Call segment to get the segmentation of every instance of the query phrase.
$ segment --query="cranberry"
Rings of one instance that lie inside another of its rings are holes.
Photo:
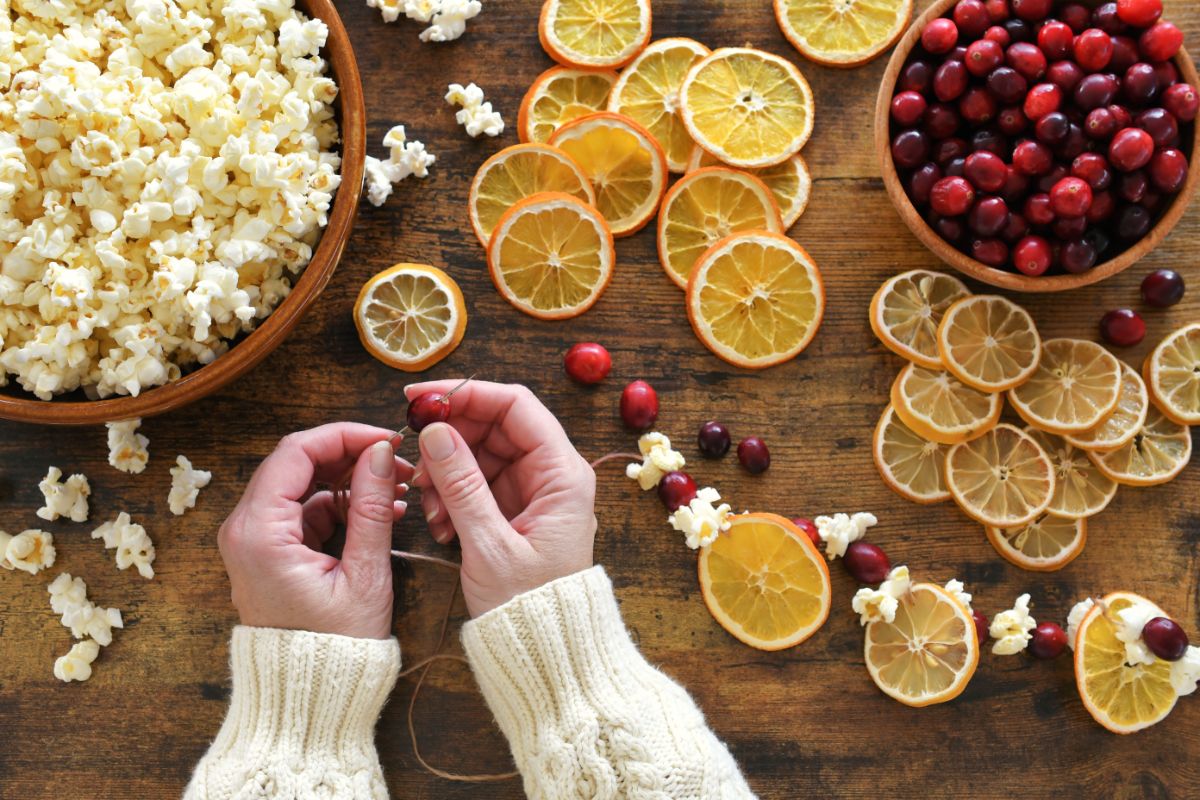
[[[944,57],[944,61],[950,61],[965,62],[967,47],[963,45],[958,45]]]
[[[989,28],[984,34],[984,38],[988,40],[993,41],[1005,48],[1012,42],[1011,37],[1006,28],[996,25]]]
[[[986,616],[977,610],[972,610],[972,616],[975,630],[978,642],[981,644],[989,640],[990,634],[989,622]]]
[[[1158,269],[1146,276],[1141,285],[1141,294],[1146,303],[1157,308],[1165,308],[1175,305],[1183,298],[1185,291],[1184,279],[1177,272],[1167,269]]]
[[[856,541],[849,544],[843,557],[843,563],[847,570],[856,581],[867,584],[877,584],[885,581],[891,570],[890,560],[882,549],[876,545],[863,541]]]
[[[1178,69],[1172,61],[1163,61],[1154,64],[1155,71],[1159,82],[1160,91],[1164,90],[1180,81],[1180,75]]]
[[[1141,112],[1135,119],[1136,126],[1149,133],[1157,148],[1172,147],[1179,145],[1179,126],[1177,121],[1169,112],[1162,108],[1154,108]]]
[[[1003,238],[1006,242],[1016,242],[1028,235],[1029,231],[1029,225],[1025,218],[1020,214],[1014,212],[1010,212],[1007,224],[1001,234]]]
[[[934,69],[929,63],[922,61],[913,61],[904,68],[897,82],[897,88],[901,91],[912,91],[920,93],[926,92],[932,85]]]
[[[946,177],[964,177],[965,158],[961,157],[950,159],[946,164],[944,170]]]
[[[941,217],[934,214],[929,223],[938,233],[945,240],[952,243],[956,243],[962,240],[966,233],[965,223],[959,219],[948,217]]]
[[[441,392],[427,392],[416,397],[410,403],[407,410],[407,426],[415,432],[419,432],[429,425],[440,422],[445,422],[450,416],[450,403]]]
[[[961,100],[959,106],[961,116],[969,122],[977,125],[986,123],[996,116],[998,109],[996,101],[988,91],[980,86],[968,90]]]
[[[1075,89],[1073,94],[1075,105],[1085,112],[1111,104],[1118,92],[1120,85],[1116,78],[1110,75],[1095,74],[1084,77]]]
[[[1006,52],[1006,63],[1030,81],[1037,81],[1045,74],[1047,67],[1047,59],[1038,47],[1030,43],[1018,41],[1010,46]]]
[[[1149,163],[1154,153],[1154,142],[1150,134],[1145,131],[1134,128],[1126,128],[1115,135],[1109,147],[1109,161],[1117,169],[1125,172],[1129,172],[1140,169]]]
[[[1061,106],[1063,98],[1062,90],[1053,83],[1042,83],[1033,87],[1026,96],[1023,107],[1024,112],[1028,118],[1035,121],[1050,113],[1057,111]]]
[[[1000,131],[1009,136],[1014,136],[1020,133],[1026,129],[1028,125],[1028,119],[1020,107],[1009,107],[1001,110],[997,116],[996,124]]]
[[[1070,133],[1071,124],[1069,119],[1063,112],[1055,111],[1045,115],[1038,119],[1035,128],[1035,135],[1038,140],[1053,146],[1065,142]]]
[[[1122,97],[1133,106],[1142,107],[1148,105],[1157,96],[1159,89],[1157,79],[1153,66],[1144,62],[1139,62],[1129,67],[1126,71],[1122,83]]]
[[[1028,90],[1028,82],[1021,74],[1011,67],[1004,66],[996,68],[988,75],[986,83],[988,88],[997,98],[1000,102],[1009,104],[1021,102]]]
[[[1046,77],[1049,82],[1061,88],[1064,93],[1073,93],[1086,74],[1079,66],[1072,61],[1057,61],[1049,66]]]
[[[697,489],[695,481],[686,473],[678,471],[673,471],[662,476],[657,487],[659,497],[668,511],[672,513],[681,507],[686,506],[696,497]]]
[[[1073,218],[1084,217],[1091,205],[1093,196],[1091,188],[1087,182],[1075,177],[1067,177],[1057,182],[1050,192],[1052,207],[1057,217],[1064,218]]]
[[[1053,5],[1053,0],[1010,0],[1012,12],[1020,19],[1031,22],[1041,20],[1048,16]]]
[[[972,75],[979,77],[985,76],[1004,62],[1004,49],[999,43],[986,39],[981,39],[972,43],[968,48],[964,62],[967,69]]]
[[[1049,193],[1039,193],[1030,196],[1026,202],[1023,213],[1030,223],[1041,226],[1051,225],[1055,217]]]
[[[622,419],[628,428],[639,431],[648,429],[652,426],[657,418],[659,407],[657,394],[651,385],[643,380],[637,380],[628,384],[624,389],[621,396],[619,406]]]
[[[1155,212],[1159,210],[1163,204],[1164,200],[1163,194],[1157,191],[1151,190],[1143,197],[1140,203],[1142,207],[1151,212]]]
[[[1074,41],[1074,53],[1076,62],[1084,69],[1090,72],[1098,72],[1108,66],[1113,53],[1112,37],[1107,33],[1097,28],[1091,28],[1080,34]]]
[[[1142,239],[1152,228],[1152,216],[1147,209],[1139,205],[1130,205],[1122,209],[1117,218],[1116,231],[1118,237],[1124,241],[1131,242]]]
[[[587,342],[574,345],[567,352],[564,358],[564,367],[568,375],[577,382],[585,384],[595,384],[603,380],[610,372],[612,365],[611,355],[601,344]]]
[[[1162,0],[1117,0],[1117,13],[1122,22],[1134,27],[1145,28],[1153,24],[1162,16],[1163,10]]]
[[[1088,137],[1097,140],[1108,140],[1117,130],[1117,124],[1115,116],[1106,108],[1096,108],[1089,112],[1084,123],[1083,130]]]
[[[731,445],[731,438],[728,428],[720,422],[714,420],[703,423],[698,431],[698,448],[705,457],[712,458],[718,458],[724,456],[728,451]]]
[[[1100,324],[1100,332],[1105,341],[1114,346],[1121,347],[1130,347],[1135,346],[1143,340],[1146,332],[1145,323],[1139,314],[1129,309],[1118,309],[1107,312],[1102,318]]]
[[[946,216],[959,216],[968,212],[975,199],[975,192],[968,181],[960,177],[947,177],[937,182],[932,189],[930,201],[932,209],[939,214]]]
[[[1094,248],[1096,252],[1098,261],[1108,251],[1111,245],[1111,239],[1108,233],[1104,230],[1098,227],[1091,227],[1084,235],[1083,240]]]
[[[1007,224],[1009,211],[1007,205],[1004,200],[998,197],[988,197],[979,201],[971,210],[968,216],[968,226],[976,233],[984,237],[992,237],[998,235]]]
[[[928,23],[921,34],[922,45],[926,51],[932,54],[942,54],[950,52],[957,44],[959,33],[956,25],[951,19],[939,18]]]
[[[1152,158],[1147,170],[1152,185],[1161,192],[1171,194],[1178,192],[1183,186],[1188,176],[1189,167],[1186,156],[1179,149],[1170,148],[1158,151]]]
[[[1086,217],[1074,217],[1070,218],[1060,218],[1055,220],[1051,227],[1051,231],[1056,239],[1061,242],[1081,238],[1086,232],[1088,228],[1088,222]],[[1052,252],[1052,261],[1055,253]]]
[[[1059,656],[1067,647],[1067,635],[1060,626],[1052,622],[1044,622],[1037,625],[1033,631],[1029,644],[1029,650],[1035,657],[1043,659],[1052,659]]]
[[[1017,145],[1013,153],[1013,166],[1015,170],[1025,175],[1034,176],[1042,175],[1050,171],[1053,165],[1053,156],[1049,149],[1044,145],[1038,142],[1027,140]]]
[[[1140,56],[1137,41],[1131,37],[1118,35],[1112,38],[1113,48],[1112,56],[1107,69],[1115,74],[1123,74],[1130,67],[1139,61]]]
[[[990,152],[985,151],[974,153],[967,157],[964,170],[964,175],[978,190],[986,192],[999,192],[1004,186],[1007,179],[1008,167],[1000,157]]]
[[[1026,275],[1037,276],[1044,274],[1050,267],[1052,262],[1052,252],[1050,244],[1045,238],[1038,236],[1027,236],[1018,243],[1013,251],[1013,258],[1014,264],[1019,271]]]
[[[1184,122],[1190,122],[1196,119],[1197,114],[1200,109],[1200,95],[1190,84],[1176,84],[1167,88],[1163,95],[1162,102],[1167,111],[1171,113],[1177,120]]]
[[[930,142],[925,133],[915,129],[900,132],[894,139],[892,146],[892,156],[898,166],[908,169],[914,168],[924,163],[929,159],[930,151]]]
[[[1157,657],[1167,661],[1179,661],[1186,653],[1189,646],[1189,640],[1182,627],[1172,620],[1165,617],[1155,617],[1146,622],[1142,630],[1142,637],[1150,651]]]
[[[1071,176],[1067,167],[1061,164],[1054,164],[1050,170],[1045,174],[1037,179],[1037,191],[1041,192],[1050,193],[1054,186],[1062,179]]]
[[[961,121],[956,111],[947,104],[931,104],[925,115],[924,126],[927,133],[935,139],[943,139],[952,136],[958,130]]]
[[[938,142],[933,151],[933,160],[940,165],[945,165],[959,158],[964,158],[971,152],[968,144],[963,138],[953,137]]]
[[[1005,265],[1008,260],[1009,250],[1005,242],[999,239],[976,239],[971,241],[971,254],[977,260],[989,266],[998,267]]]
[[[985,0],[985,6],[990,20],[994,23],[1002,22],[1008,19],[1010,10],[1008,0]]]
[[[1060,21],[1052,20],[1045,23],[1038,32],[1037,37],[1038,45],[1049,60],[1056,61],[1067,58],[1071,52],[1074,39],[1074,33],[1068,25]]]
[[[1107,221],[1116,213],[1117,205],[1113,193],[1109,191],[1093,192],[1093,202],[1085,216],[1088,223],[1098,223]]]
[[[1132,126],[1133,118],[1130,112],[1122,106],[1118,105],[1110,105],[1106,108],[1113,116],[1116,122],[1117,131]]]
[[[894,97],[891,103],[891,115],[893,120],[899,124],[906,127],[916,125],[923,117],[928,105],[923,95],[918,92],[909,90],[901,92]]]
[[[1145,196],[1149,189],[1149,179],[1145,171],[1136,171],[1121,176],[1120,182],[1118,186],[1118,192],[1123,199],[1131,203],[1139,203]]]
[[[1030,43],[1034,41],[1035,37],[1035,29],[1027,22],[1023,20],[1014,18],[1004,21],[1003,26],[1008,33],[1012,42],[1023,42]]]
[[[1078,124],[1070,123],[1066,137],[1054,147],[1054,154],[1062,161],[1069,162],[1089,149],[1089,141]]]
[[[972,39],[980,37],[989,26],[991,21],[982,0],[959,0],[953,11],[953,18],[960,32],[965,36]]]
[[[1063,245],[1060,254],[1060,261],[1064,270],[1070,273],[1075,274],[1086,272],[1094,267],[1098,259],[1098,255],[1095,245],[1086,238],[1067,242]]]
[[[1119,18],[1117,2],[1106,2],[1097,7],[1093,13],[1091,25],[1111,35],[1117,35],[1125,32],[1128,26]]]
[[[1109,169],[1106,159],[1101,155],[1094,153],[1086,153],[1077,157],[1073,162],[1071,168],[1071,174],[1075,177],[1085,180],[1094,191],[1103,191],[1111,185],[1113,180],[1113,172]]]
[[[817,528],[811,519],[803,518],[794,518],[790,521],[798,528],[812,541],[814,545],[820,546],[822,542]]]
[[[1179,51],[1183,43],[1183,33],[1177,26],[1169,22],[1158,22],[1141,34],[1138,42],[1141,55],[1148,60],[1159,62],[1166,61],[1174,57]]]
[[[767,470],[770,464],[770,455],[766,443],[760,438],[751,436],[744,439],[739,443],[737,451],[739,461],[746,470],[753,474],[759,474]]]
[[[963,62],[957,61],[946,61],[938,69],[934,77],[933,83],[934,93],[941,102],[950,102],[959,98],[967,89],[970,76]]]
[[[1005,186],[1000,191],[1001,196],[1013,207],[1021,205],[1029,194],[1030,186],[1029,178],[1017,172],[1010,167],[1007,170]]]

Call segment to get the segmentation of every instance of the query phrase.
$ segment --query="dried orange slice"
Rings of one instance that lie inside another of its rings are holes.
[[[596,193],[596,206],[606,218],[614,237],[628,236],[640,229],[654,216],[665,192],[668,176],[666,160],[662,149],[647,130],[626,116],[607,112],[599,112],[572,121],[559,128],[551,137],[550,144],[565,151],[581,168],[591,181]]]
[[[976,295],[957,301],[946,310],[938,327],[938,352],[943,365],[966,384],[981,391],[998,392],[1013,388],[1028,380],[1035,372],[1041,352],[1041,341],[1034,321],[1024,309],[1003,297],[992,295]]]
[[[545,144],[530,143],[514,145],[503,149],[486,160],[476,173],[469,191],[469,213],[472,226],[479,241],[486,247],[493,229],[502,215],[523,199],[540,192],[564,192],[594,206],[596,199],[591,183],[577,164],[563,151]]]
[[[831,604],[831,584],[826,562],[809,537],[788,520],[773,514],[752,513],[731,517],[731,528],[699,553],[698,573],[702,596],[711,614],[723,628],[740,641],[761,650],[779,650],[798,645],[817,631],[827,619]]]
[[[901,370],[891,388],[891,403],[900,419],[919,436],[930,441],[950,445],[961,443],[979,437],[996,426],[1004,407],[1001,396],[978,391],[964,384],[947,371],[931,370],[910,363]]]
[[[915,433],[896,415],[893,407],[888,405],[876,426],[873,441],[873,454],[875,463],[885,483],[898,494],[916,503],[929,504],[948,500],[951,496],[945,486],[944,473],[946,446],[926,440]]]
[[[762,168],[744,170],[762,180],[771,190],[780,209],[785,230],[793,226],[799,219],[807,208],[811,194],[813,182],[807,163],[799,153],[779,164]],[[689,173],[708,166],[720,166],[724,163],[697,145],[693,149],[687,167]]]
[[[491,276],[500,294],[521,311],[541,319],[561,319],[577,316],[592,306],[607,286],[612,276],[615,257],[613,239],[604,219],[596,209],[565,193],[542,193],[521,201],[500,219],[488,247],[488,260]]]
[[[1161,413],[1155,405],[1148,410],[1146,422],[1131,442],[1116,450],[1108,452],[1089,452],[1089,456],[1101,472],[1118,483],[1133,486],[1151,486],[1169,482],[1179,475],[1189,462],[1192,452],[1192,441],[1189,427],[1174,422]]]
[[[956,302],[971,295],[970,290],[958,279],[948,274],[924,270],[913,270],[893,276],[878,288],[870,305],[869,318],[872,329],[881,342],[894,353],[927,369],[944,369],[938,351],[937,335],[938,327],[947,309]]]
[[[785,161],[800,150],[808,140],[813,129],[814,105],[811,88],[799,70],[786,59],[751,48],[720,48],[693,66],[680,90],[682,119],[695,142],[728,165],[746,168],[765,167]]]
[[[1061,437],[1041,431],[1031,426],[1024,431],[1037,442],[1051,459],[1055,470],[1055,490],[1047,512],[1058,517],[1069,519],[1083,519],[1097,514],[1104,510],[1116,495],[1118,484],[1099,470],[1087,456],[1085,452],[1076,448]]]
[[[1023,526],[1004,528],[985,526],[986,536],[997,552],[1010,563],[1029,571],[1048,572],[1061,569],[1075,559],[1083,550],[1086,543],[1087,524],[1085,519],[1066,519],[1047,514]]]
[[[547,70],[537,77],[526,93],[519,108],[517,128],[521,141],[545,143],[557,128],[574,119],[603,110],[607,105],[612,88],[618,77],[616,72],[587,70],[557,66]]]
[[[1018,527],[1030,523],[1047,510],[1055,492],[1054,466],[1048,455],[1031,437],[1010,424],[1001,423],[980,438],[951,447],[946,459],[946,484],[953,498],[967,515],[987,526],[1002,528]]]
[[[676,182],[666,194],[659,212],[657,238],[659,259],[668,277],[681,288],[686,289],[691,272],[698,258],[719,240],[739,231],[760,230],[782,233],[783,228],[778,209],[770,191],[761,181],[747,173],[723,167],[710,167],[687,175]]]
[[[609,98],[607,110],[628,116],[649,130],[664,150],[670,172],[683,172],[694,144],[679,115],[680,91],[683,81],[692,65],[712,52],[705,46],[688,38],[669,38],[654,42],[645,48],[631,64],[623,70]]]
[[[1144,425],[1150,403],[1145,383],[1137,372],[1122,362],[1121,367],[1121,387],[1117,405],[1113,412],[1100,423],[1089,430],[1080,433],[1068,434],[1064,437],[1070,443],[1084,450],[1109,452],[1129,443]]]
[[[1145,363],[1144,371],[1147,387],[1154,401],[1166,416],[1175,422],[1187,425],[1200,425],[1200,322],[1185,326],[1169,335],[1156,347]]]
[[[1086,340],[1054,339],[1043,343],[1041,356],[1036,370],[1029,380],[1009,392],[1009,399],[1017,413],[1029,424],[1040,429],[1059,434],[1087,431],[1103,421],[1115,410],[1120,397],[1122,381],[1120,362],[1100,345]]]
[[[411,372],[422,371],[436,364],[456,348],[463,338],[467,322],[467,313],[462,293],[456,282],[442,270],[426,265],[400,263],[375,275],[362,287],[354,308],[354,319],[362,344],[376,358],[392,367]]]
[[[756,369],[772,366],[793,358],[808,346],[819,328],[824,309],[824,291],[819,270],[807,252],[793,241],[779,234],[763,231],[753,231],[735,234],[718,242],[698,260],[689,281],[687,299],[689,319],[695,332],[702,342],[719,357],[737,366]]]
[[[1153,603],[1138,595],[1127,592],[1115,592],[1106,596],[1091,609],[1080,623],[1075,639],[1074,666],[1078,691],[1085,707],[1095,720],[1110,731],[1121,734],[1133,733],[1151,726],[1165,718],[1172,710],[1178,698],[1171,679],[1171,662],[1159,659],[1152,664],[1127,665],[1125,644],[1116,636],[1119,612],[1136,604],[1146,603],[1157,609],[1157,616],[1170,617]]]
[[[914,6],[911,0],[774,0],[774,9],[777,22],[788,41],[805,57],[825,66],[847,68],[858,66],[873,60],[894,44],[907,27]]]
[[[927,583],[916,583],[900,598],[894,621],[889,623],[882,619],[870,622],[865,629],[864,658],[870,677],[885,694],[908,706],[922,707],[949,701],[960,695],[974,674],[979,660],[979,645],[973,620],[969,610],[943,588]]]
[[[538,27],[539,39],[543,48],[555,61],[568,66],[597,69],[619,68],[632,61],[650,40],[652,17],[650,0],[546,0],[541,11]]]

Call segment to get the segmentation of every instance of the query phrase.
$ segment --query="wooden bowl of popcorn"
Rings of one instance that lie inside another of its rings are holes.
[[[40,65],[16,72],[6,92],[31,91],[53,94],[54,106],[69,107],[70,94],[89,89],[109,103],[86,127],[71,119],[20,119],[20,105],[0,103],[0,222],[0,291],[0,418],[47,424],[94,424],[164,413],[217,391],[258,364],[282,342],[329,282],[350,235],[362,189],[365,152],[365,108],[355,55],[332,0],[296,0],[295,9],[248,4],[211,19],[192,14],[169,20],[140,20],[143,46],[116,35],[107,38],[108,65],[136,63],[126,53],[154,60],[168,77],[143,95],[122,103],[117,76],[81,61],[76,85],[39,74]],[[42,23],[32,19],[28,47],[34,53]],[[18,34],[16,51],[27,45]]]

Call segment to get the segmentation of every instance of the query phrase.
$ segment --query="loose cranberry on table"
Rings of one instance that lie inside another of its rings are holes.
[[[812,520],[805,518],[792,518],[792,523],[798,527],[815,545],[820,546],[821,541],[817,527]]]
[[[577,382],[589,385],[599,383],[609,374],[612,366],[611,356],[603,346],[597,343],[585,342],[572,346],[567,352],[564,358],[564,368],[568,375]]]
[[[1175,271],[1167,269],[1159,269],[1148,274],[1141,284],[1141,294],[1146,303],[1157,308],[1165,308],[1175,305],[1183,298],[1185,291],[1184,279]]]
[[[849,544],[843,558],[843,564],[847,570],[858,582],[868,584],[878,584],[886,579],[891,570],[890,560],[884,551],[876,545],[862,541],[857,541]]]
[[[1165,617],[1156,617],[1149,620],[1144,626],[1142,632],[1142,637],[1148,647],[1156,657],[1169,661],[1177,661],[1185,655],[1189,646],[1189,642],[1186,632],[1174,621]]]
[[[728,451],[731,445],[731,438],[728,428],[716,420],[706,422],[700,427],[697,440],[699,449],[703,455],[709,458],[718,458],[724,456]]]
[[[959,36],[957,25],[951,20],[943,18],[932,20],[924,29],[921,35],[921,43],[925,50],[932,54],[942,54],[950,52],[957,44]]]
[[[979,643],[986,642],[990,636],[990,631],[989,622],[986,616],[977,610],[972,610],[972,616],[977,637]]]
[[[657,488],[659,497],[668,511],[672,513],[681,507],[686,506],[696,497],[697,487],[691,476],[683,472],[676,471],[668,473],[661,478]]]
[[[1045,238],[1038,236],[1027,236],[1016,245],[1012,254],[1015,267],[1024,274],[1030,276],[1038,276],[1043,274],[1052,266],[1053,256],[1051,245]]]
[[[752,436],[744,439],[739,443],[737,451],[739,461],[746,470],[753,474],[759,474],[767,470],[770,464],[770,455],[766,444],[761,438]]]
[[[1129,347],[1136,346],[1144,339],[1146,331],[1145,322],[1137,312],[1129,309],[1117,309],[1107,312],[1102,318],[1100,324],[1101,333],[1106,342],[1118,347]]]
[[[619,408],[622,419],[626,426],[633,430],[642,431],[651,427],[657,418],[659,407],[657,393],[650,384],[643,380],[637,380],[630,383],[624,388],[620,400]]]
[[[418,396],[411,401],[407,410],[407,426],[415,432],[419,432],[429,425],[439,422],[444,422],[450,417],[450,403],[441,392],[428,392]]]
[[[1066,648],[1068,643],[1066,634],[1060,626],[1052,622],[1044,622],[1037,625],[1033,632],[1029,644],[1029,650],[1035,657],[1043,659],[1052,659],[1058,657]]]

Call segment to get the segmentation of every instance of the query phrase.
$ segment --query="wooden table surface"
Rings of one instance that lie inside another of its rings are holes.
[[[692,455],[698,424],[719,417],[739,436],[758,434],[772,447],[773,467],[761,477],[748,477],[733,458],[692,463],[698,481],[718,486],[738,507],[800,515],[868,509],[882,521],[869,537],[924,580],[963,579],[989,617],[1028,590],[1036,618],[1063,622],[1072,604],[1082,596],[1126,588],[1152,597],[1200,639],[1200,464],[1164,488],[1121,490],[1112,506],[1091,524],[1087,551],[1061,573],[1026,573],[999,559],[977,526],[951,506],[917,507],[890,493],[871,464],[870,436],[900,362],[875,341],[866,322],[867,303],[878,284],[899,270],[939,266],[904,228],[883,191],[871,144],[871,112],[884,61],[846,72],[806,63],[783,41],[765,0],[656,0],[654,36],[689,35],[714,47],[748,42],[793,59],[813,84],[817,105],[816,132],[804,152],[817,177],[812,204],[792,233],[821,264],[828,295],[826,319],[814,343],[798,360],[762,373],[734,370],[708,353],[690,332],[680,295],[656,263],[652,231],[619,242],[617,276],[595,308],[577,320],[546,324],[521,315],[495,294],[464,207],[470,178],[485,156],[517,140],[513,127],[523,90],[550,62],[537,45],[535,2],[490,0],[459,43],[419,44],[416,23],[386,24],[357,0],[341,4],[364,78],[373,153],[387,128],[402,122],[439,157],[427,181],[406,181],[384,208],[363,207],[339,271],[313,311],[270,359],[227,391],[168,417],[146,420],[152,458],[145,474],[131,477],[107,467],[104,429],[49,429],[0,422],[0,529],[37,527],[38,482],[50,464],[89,475],[93,491],[90,524],[52,523],[60,558],[49,573],[0,575],[0,798],[154,798],[178,796],[224,715],[228,696],[227,639],[235,618],[214,534],[258,462],[286,432],[344,418],[394,426],[403,416],[405,375],[378,364],[359,346],[351,318],[352,301],[365,278],[399,260],[423,261],[446,268],[462,285],[471,315],[465,342],[429,374],[527,383],[560,416],[581,452],[590,457],[635,446],[615,413],[625,381],[644,377],[658,388],[662,409],[658,426]],[[1200,697],[1185,698],[1166,722],[1133,737],[1114,736],[1093,723],[1078,699],[1068,656],[1052,662],[984,654],[972,683],[953,703],[926,709],[905,708],[878,692],[861,664],[862,633],[849,602],[856,586],[840,566],[832,568],[834,606],[828,623],[808,643],[778,654],[759,653],[734,641],[709,616],[697,590],[695,556],[666,524],[657,498],[640,492],[610,463],[599,474],[597,558],[614,579],[629,627],[645,655],[689,688],[761,797],[1004,797],[1013,796],[1194,797],[1200,784]],[[1119,354],[1135,365],[1169,329],[1200,318],[1200,203],[1153,256],[1112,281],[1064,296],[1021,296],[1045,335],[1094,338],[1104,309],[1138,305],[1138,282],[1154,266],[1181,269],[1193,285],[1185,302],[1166,312],[1147,310],[1147,343]],[[462,773],[509,769],[507,749],[465,668],[450,666],[432,674],[416,714],[424,753],[433,764]],[[64,569],[85,578],[94,601],[122,608],[127,621],[84,684],[61,685],[51,667],[72,641],[49,608],[45,585]],[[404,721],[413,682],[403,680],[379,723],[377,740],[389,784],[396,798],[518,798],[520,784],[451,784],[422,772],[413,756]],[[447,574],[421,567],[398,579],[397,631],[409,664],[429,654],[449,583]],[[88,532],[123,509],[145,524],[159,550],[154,581],[121,571]],[[441,98],[448,81],[481,84],[510,126],[499,140],[469,140]],[[603,342],[613,354],[614,374],[594,391],[573,386],[561,373],[561,352],[583,339]],[[179,452],[215,475],[195,510],[180,519],[167,514],[168,468]],[[432,544],[418,515],[396,527],[396,545],[454,558],[455,549]],[[1185,0],[1168,0],[1168,14],[1200,43],[1200,6]]]

